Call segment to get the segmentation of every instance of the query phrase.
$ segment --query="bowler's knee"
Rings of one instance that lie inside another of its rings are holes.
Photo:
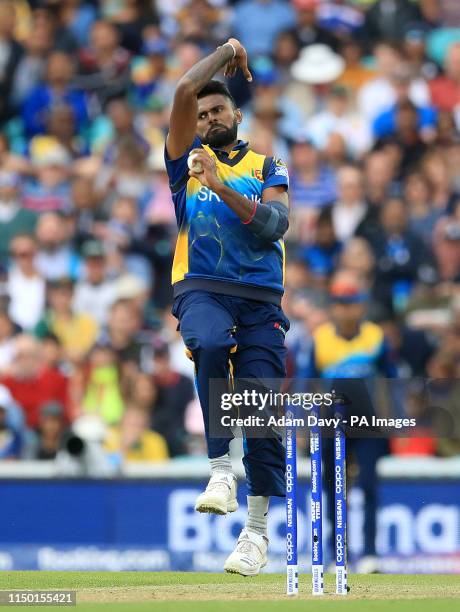
[[[201,334],[188,339],[185,343],[193,355],[199,355],[202,360],[202,358],[217,359],[221,357],[228,358],[229,351],[233,348],[234,342],[231,337],[225,337],[208,334]],[[207,323],[203,322],[203,326]]]

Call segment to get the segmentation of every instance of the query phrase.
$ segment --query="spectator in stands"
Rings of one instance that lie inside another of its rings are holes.
[[[78,176],[73,179],[71,189],[71,208],[76,217],[75,237],[76,245],[81,246],[85,241],[94,239],[98,232],[97,229],[103,227],[107,216],[106,212],[101,207],[96,194],[94,180],[89,176]]]
[[[47,332],[41,339],[41,351],[44,365],[51,370],[63,371],[63,364],[67,364],[62,348],[61,342],[57,336],[51,332]]]
[[[377,319],[385,334],[391,354],[398,372],[398,378],[422,377],[425,373],[428,362],[433,354],[434,347],[432,342],[427,334],[424,330],[412,328],[400,322],[394,317],[384,311],[382,316]]]
[[[450,46],[446,55],[444,69],[444,75],[439,76],[430,83],[430,88],[432,103],[440,110],[445,110],[451,112],[455,110],[460,103],[460,42]],[[457,128],[460,129],[459,123],[457,119]]]
[[[426,54],[426,43],[429,32],[429,26],[420,22],[410,24],[405,31],[403,45],[403,52],[414,74],[419,74],[428,80],[432,79],[436,76],[438,69],[434,62],[428,60]]]
[[[15,148],[12,143],[12,139],[9,138],[5,132],[0,133],[0,165],[1,171],[19,175],[23,173],[27,173],[29,170],[29,163],[27,159],[13,150]]]
[[[69,180],[70,170],[70,157],[67,151],[53,136],[35,136],[30,143],[30,154],[34,175],[24,183],[22,197],[23,206],[38,213],[50,211],[61,212],[68,212],[71,206],[70,195],[71,184]]]
[[[249,56],[266,55],[270,53],[277,36],[281,32],[296,26],[296,15],[291,4],[278,0],[241,0],[235,7],[232,24],[235,35],[247,50]],[[260,20],[262,14],[264,28],[260,28]]]
[[[24,234],[19,234],[11,241],[10,250],[11,264],[8,275],[7,290],[10,298],[9,313],[13,321],[24,330],[32,330],[40,318],[44,307],[45,299],[45,280],[38,271],[35,261],[37,250],[36,241],[32,235]]]
[[[254,105],[251,124],[251,130],[248,137],[251,141],[255,140],[255,151],[259,152],[263,150],[268,150],[272,156],[279,157],[287,160],[288,152],[285,141],[280,133],[280,127],[284,113],[278,100],[262,97],[257,99]],[[258,137],[260,133],[265,134],[268,142],[260,148]]]
[[[38,244],[38,253],[36,258],[37,268],[46,280],[55,280],[62,277],[68,277],[75,279],[79,276],[80,263],[79,259],[72,246],[69,239],[69,230],[65,220],[62,215],[55,213],[44,213],[39,218],[36,230],[36,236]]]
[[[299,254],[306,262],[312,274],[317,279],[319,287],[325,287],[328,279],[337,266],[342,248],[342,244],[337,239],[334,230],[331,211],[330,207],[321,210],[316,221],[315,236],[313,244],[303,247]]]
[[[64,104],[69,106],[73,111],[77,130],[80,131],[84,128],[88,118],[86,102],[84,93],[73,88],[72,83],[75,71],[71,57],[62,51],[55,51],[48,58],[44,83],[36,87],[28,96],[24,103],[22,110],[22,116],[28,138],[46,132],[46,121],[48,113],[53,106]]]
[[[402,107],[409,99],[410,85],[413,73],[409,65],[402,64],[394,69],[390,76],[390,82],[393,87],[395,96],[395,104],[385,109],[374,119],[373,126],[373,134],[376,139],[387,136],[391,136],[396,134],[398,129],[398,116]],[[418,131],[424,142],[431,142],[436,136],[437,113],[434,107],[429,105],[427,106],[415,106],[417,114],[417,125]]]
[[[280,76],[281,82],[285,85],[289,82],[290,76],[290,69],[291,65],[298,57],[301,45],[299,39],[295,30],[288,30],[282,32],[277,36],[273,52],[273,59],[277,70]]]
[[[8,314],[8,309],[7,304],[1,304],[0,309],[0,375],[8,373],[12,364],[14,356],[14,337],[18,330],[17,326],[13,322]]]
[[[302,47],[313,44],[325,44],[335,50],[338,46],[338,39],[332,30],[322,27],[318,20],[318,9],[320,5],[320,0],[293,0],[293,5],[296,11],[296,16],[297,20],[296,29]]]
[[[43,317],[36,327],[35,333],[40,338],[51,332],[59,338],[67,359],[71,361],[78,361],[86,355],[93,345],[98,335],[98,324],[86,311],[80,312],[75,310],[73,306],[74,292],[74,282],[68,276],[52,280],[48,284],[48,306]]]
[[[24,441],[22,433],[15,420],[11,418],[10,414],[13,410],[18,410],[9,391],[4,385],[0,385],[0,460],[13,460],[20,459],[22,454]]]
[[[399,199],[390,199],[380,212],[380,232],[375,235],[371,245],[377,260],[376,277],[374,288],[375,299],[392,311],[400,312],[405,308],[414,283],[418,277],[420,269],[424,266],[432,266],[432,257],[431,253],[419,238],[408,228],[408,217],[406,207],[403,201]]]
[[[430,186],[424,174],[419,171],[415,171],[407,176],[404,185],[404,199],[409,208],[409,227],[417,236],[423,240],[425,244],[431,247],[433,229],[440,218],[442,214],[441,210],[433,208],[432,197]]]
[[[160,341],[154,346],[153,369],[153,378],[157,394],[151,414],[151,428],[161,434],[166,439],[171,457],[187,453],[185,423],[185,415],[187,406],[195,397],[194,388],[191,379],[175,371],[171,368],[169,348],[166,343]]]
[[[433,423],[437,437],[436,454],[441,457],[452,457],[460,455],[460,447],[458,436],[452,433],[457,431],[458,415],[458,394],[459,390],[458,375],[458,352],[449,347],[438,349],[430,360],[427,369],[428,375],[431,379],[430,396],[433,405],[438,407],[433,416]]]
[[[20,177],[16,173],[0,169],[0,265],[5,266],[7,262],[11,242],[18,234],[29,233],[33,233],[35,228],[37,218],[35,213],[21,207],[19,186],[20,188]]]
[[[59,12],[59,22],[67,28],[75,38],[80,47],[85,47],[88,43],[91,27],[96,18],[96,8],[91,4],[81,0],[62,0],[56,5]]]
[[[167,58],[170,52],[170,47],[166,39],[157,36],[148,38],[143,42],[142,54],[134,58],[131,65],[131,78],[130,97],[133,103],[136,108],[142,108],[152,103],[163,104],[169,103],[172,98],[173,89],[173,85],[167,74]]]
[[[292,64],[291,75],[295,80],[287,89],[287,95],[295,101],[299,109],[308,115],[322,110],[326,105],[327,96],[332,86],[345,70],[345,63],[342,57],[327,45],[318,43],[310,45],[301,49],[298,59]]]
[[[49,111],[46,126],[48,134],[55,139],[67,151],[69,158],[73,160],[89,154],[88,146],[84,137],[77,132],[78,126],[76,122],[75,113],[74,109],[69,105],[63,104],[52,106]]]
[[[321,26],[327,30],[332,32],[340,39],[350,40],[354,37],[359,38],[361,29],[364,22],[364,16],[358,7],[351,6],[347,1],[339,0],[327,0],[322,2],[317,2],[318,6],[317,13],[318,20]]]
[[[74,307],[76,312],[89,314],[100,326],[104,325],[107,321],[110,309],[116,298],[116,290],[114,282],[108,278],[108,274],[106,254],[106,250],[102,242],[97,240],[88,240],[82,245],[81,253],[84,263],[84,273],[76,285],[74,301]]]
[[[1,383],[7,387],[16,401],[23,409],[28,426],[33,428],[38,426],[40,406],[46,401],[58,401],[64,406],[67,415],[68,399],[68,382],[66,377],[60,372],[46,368],[42,361],[39,342],[31,335],[21,334],[16,337],[14,345],[14,356],[10,372],[0,378]]]
[[[163,437],[159,433],[149,430],[149,413],[143,409],[133,406],[128,406],[123,416],[119,427],[113,427],[109,430],[104,445],[106,452],[113,456],[113,455],[123,463],[140,462],[155,462],[167,460],[169,456],[167,445]]]
[[[438,271],[428,268],[422,268],[421,272],[404,312],[404,321],[410,329],[418,329],[426,332],[436,345],[446,344],[446,333],[449,326],[453,326],[455,318],[455,301],[440,281]]]
[[[98,175],[96,183],[96,188],[99,197],[103,198],[104,206],[110,209],[117,196],[136,200],[140,211],[144,207],[151,193],[151,179],[148,168],[148,152],[143,144],[133,135],[125,135],[117,144],[114,161],[107,160]]]
[[[365,152],[369,150],[371,142],[371,136],[368,125],[361,116],[355,113],[350,111],[349,92],[342,86],[337,85],[332,87],[327,97],[327,108],[313,116],[307,125],[308,132],[314,144],[320,151],[326,147],[329,137],[336,132],[342,136],[346,144],[347,150],[353,158],[360,158]]]
[[[453,206],[451,215],[441,217],[435,227],[433,235],[432,244],[438,267],[441,278],[446,281],[460,281],[460,200],[457,200]]]
[[[146,286],[151,284],[152,270],[151,265],[156,256],[155,245],[147,238],[140,216],[140,208],[135,198],[127,196],[118,198],[113,202],[111,218],[106,225],[105,245],[108,250],[116,251],[123,260],[123,271],[138,277]]]
[[[422,138],[419,128],[419,120],[417,108],[409,99],[401,102],[397,107],[396,114],[396,127],[394,139],[390,137],[387,139],[383,138],[379,141],[380,145],[386,141],[399,147],[401,158],[400,163],[399,176],[403,178],[416,167],[421,160],[429,148]]]
[[[141,360],[144,344],[141,334],[142,319],[138,308],[132,300],[126,299],[119,299],[111,306],[106,329],[101,334],[100,341],[110,345],[116,353],[119,364],[134,364],[139,365]]]
[[[348,145],[343,135],[337,132],[331,132],[328,137],[323,152],[324,160],[330,167],[337,171],[341,166],[345,165],[351,161],[351,157],[348,149]]]
[[[329,204],[335,200],[337,195],[335,173],[321,162],[321,156],[311,141],[305,137],[300,137],[296,140],[291,141],[290,152],[291,165],[290,170],[290,201],[293,208],[305,207],[320,208]]]
[[[298,127],[302,122],[302,115],[297,105],[284,95],[284,90],[280,74],[270,58],[262,56],[254,59],[251,66],[253,79],[253,93],[251,107],[245,108],[244,117],[245,122],[251,119],[251,112],[253,112],[256,125],[251,131],[256,132],[263,122],[262,111],[273,110],[273,121],[264,126],[275,132],[274,139],[278,134],[278,139],[289,138],[298,133]],[[286,153],[280,150],[277,154],[286,158]],[[278,151],[282,145],[278,142]]]
[[[390,439],[390,451],[392,455],[416,457],[435,455],[438,442],[435,430],[433,426],[434,416],[433,409],[427,405],[426,390],[421,381],[413,381],[404,391],[404,414],[409,418],[415,419],[415,426],[411,427],[403,428],[399,435]]]
[[[170,73],[172,79],[175,81],[181,78],[193,65],[199,61],[203,54],[203,53],[198,44],[192,39],[186,39],[178,42],[173,51],[171,58],[172,65]]]
[[[339,265],[340,269],[352,272],[365,286],[372,287],[374,280],[374,276],[376,261],[370,245],[368,241],[361,237],[353,237],[344,246],[341,253]]]
[[[14,80],[14,76],[23,54],[23,49],[21,44],[15,40],[14,34],[15,22],[15,11],[13,3],[9,2],[3,2],[0,6],[0,43],[2,50],[0,61],[0,125],[12,116],[13,109],[11,103],[11,93]]]
[[[33,12],[32,19],[32,31],[34,32],[36,28],[42,28],[47,29],[53,43],[53,50],[60,51],[73,55],[76,53],[78,46],[77,40],[66,26],[59,21],[59,16],[52,6],[42,6],[37,7]]]
[[[449,166],[444,152],[438,148],[431,148],[430,150],[421,161],[421,169],[427,180],[431,190],[433,207],[443,212],[451,210],[454,203],[458,197],[454,190],[454,186],[452,183],[452,178],[449,171]]]
[[[122,47],[134,53],[139,52],[142,44],[142,32],[146,27],[155,27],[158,23],[158,18],[155,9],[155,4],[147,0],[125,0],[121,5],[120,3],[110,6],[111,3],[104,0],[101,7],[102,16],[115,25],[120,36],[120,43]]]
[[[200,43],[200,46],[205,47],[218,43],[218,41],[227,39],[229,35],[229,18],[228,14],[225,10],[225,6],[220,6],[216,3],[209,0],[191,0],[177,12],[175,16],[180,33],[180,37],[193,39]]]
[[[353,100],[358,90],[366,83],[375,77],[375,71],[363,62],[363,51],[358,41],[352,38],[348,38],[340,42],[340,52],[345,61],[345,69],[336,82],[336,83],[345,87],[349,88],[353,95]]]
[[[90,45],[86,48],[80,50],[79,57],[80,65],[76,82],[77,86],[93,95],[93,100],[98,102],[102,108],[110,99],[116,96],[124,95],[128,89],[129,81],[129,69],[131,54],[125,49],[119,45],[119,35],[115,25],[103,20],[95,22],[91,30],[90,39]]]
[[[395,176],[396,165],[393,161],[392,157],[382,149],[373,151],[366,155],[363,165],[366,200],[373,209],[382,206],[388,197],[398,192],[398,187],[396,183]]]
[[[30,453],[30,458],[38,460],[51,460],[55,459],[58,452],[62,447],[67,424],[65,416],[64,407],[59,402],[51,401],[41,405],[39,409],[39,418],[36,430],[36,438]]]
[[[338,180],[338,197],[332,209],[332,215],[334,231],[339,241],[345,241],[355,234],[360,225],[364,224],[370,213],[365,198],[362,171],[353,166],[345,166],[340,169],[337,176]]]
[[[402,62],[402,57],[399,48],[385,41],[380,41],[375,44],[373,51],[375,58],[377,75],[375,77],[364,84],[357,93],[357,100],[359,111],[372,122],[381,112],[383,112],[396,102],[396,93],[391,81],[391,76]],[[409,86],[409,98],[415,104],[422,107],[430,104],[430,94],[426,81],[418,75],[414,75]]]
[[[95,345],[90,354],[80,406],[83,414],[95,414],[105,423],[109,425],[115,425],[119,423],[125,410],[125,402],[122,394],[120,372],[118,365],[117,355],[114,349],[108,344],[99,343]]]
[[[436,144],[441,147],[450,147],[455,154],[459,149],[459,143],[458,132],[455,121],[455,113],[451,113],[447,111],[440,111],[438,115],[436,135]]]
[[[389,3],[385,0],[377,0],[367,12],[365,18],[365,23],[363,28],[363,32],[367,41],[371,43],[376,40],[387,40],[393,43],[399,43],[403,40],[404,34],[409,24],[420,20],[420,14],[418,8],[409,0],[394,0]]]
[[[24,50],[16,70],[13,74],[13,78],[11,94],[11,102],[16,110],[21,106],[28,96],[43,79],[46,69],[48,52],[52,49],[54,42],[52,33],[48,25],[39,20],[33,19],[31,26],[34,36],[27,36],[23,42]]]

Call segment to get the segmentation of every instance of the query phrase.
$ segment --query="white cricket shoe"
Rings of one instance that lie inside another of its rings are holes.
[[[235,477],[232,473],[216,472],[211,477],[205,491],[198,496],[195,506],[195,510],[202,513],[209,513],[221,515],[238,510],[238,503],[236,498],[237,486],[237,482]]]
[[[258,575],[260,571],[267,563],[267,557],[268,539],[254,532],[243,529],[240,535],[235,549],[228,557],[224,565],[224,570],[229,573],[234,573],[246,576],[253,576]]]

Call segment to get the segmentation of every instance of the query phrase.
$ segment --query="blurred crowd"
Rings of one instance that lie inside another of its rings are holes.
[[[227,83],[245,117],[239,133],[255,151],[284,158],[290,169],[291,224],[286,240],[288,257],[284,308],[291,321],[289,376],[302,372],[314,329],[327,318],[328,282],[336,270],[347,269],[369,287],[369,317],[384,327],[399,376],[455,380],[460,372],[460,4],[457,0],[28,0],[0,0],[0,459],[50,459],[56,456],[72,423],[87,419],[86,430],[98,430],[107,453],[115,461],[155,461],[204,451],[202,419],[193,384],[193,365],[186,359],[171,311],[170,272],[176,236],[175,218],[162,154],[175,83],[191,66],[233,34],[247,48],[254,80],[250,85],[239,75]],[[440,451],[431,444],[418,452],[434,453]]]

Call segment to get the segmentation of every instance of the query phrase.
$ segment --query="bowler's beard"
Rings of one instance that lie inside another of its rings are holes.
[[[227,128],[219,124],[219,129],[210,129],[203,140],[203,144],[207,144],[213,148],[222,148],[227,146],[233,143],[237,139],[238,125],[237,121],[235,119],[231,128]]]

